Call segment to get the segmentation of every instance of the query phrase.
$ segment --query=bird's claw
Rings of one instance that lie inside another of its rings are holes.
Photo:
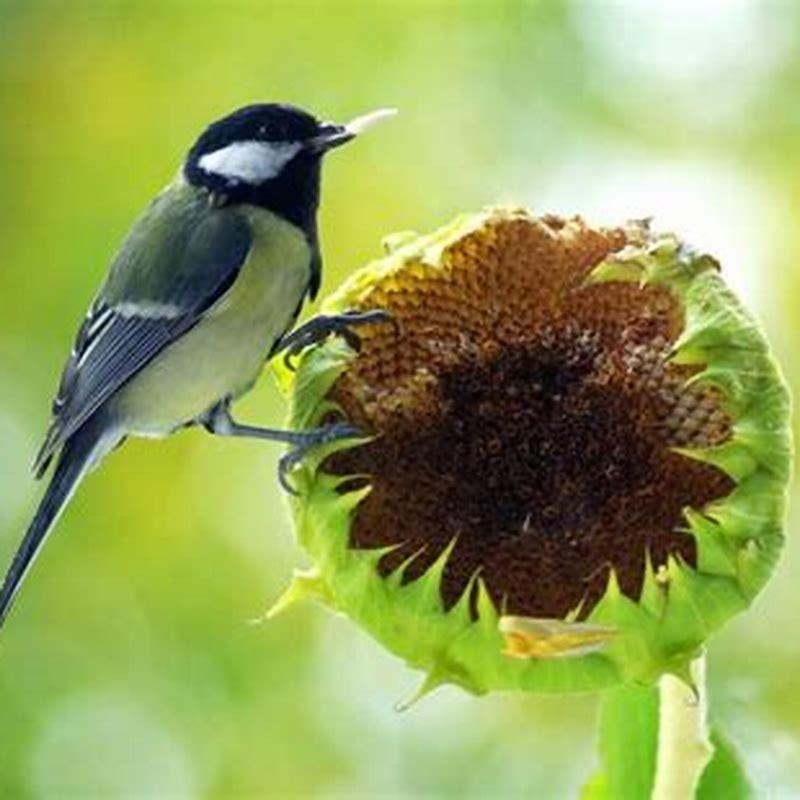
[[[358,353],[361,348],[361,338],[353,328],[355,326],[388,322],[394,323],[394,318],[387,310],[379,309],[366,311],[349,311],[334,315],[320,315],[311,319],[284,339],[282,347],[284,354],[283,358],[285,366],[291,371],[295,370],[294,359],[306,348],[323,341],[330,335],[340,335],[350,347]]]
[[[324,426],[299,434],[297,442],[292,448],[280,458],[278,466],[278,477],[280,485],[288,494],[295,496],[299,493],[289,482],[289,475],[303,460],[312,450],[320,446],[345,439],[357,438],[364,435],[363,431],[349,423],[340,422]]]

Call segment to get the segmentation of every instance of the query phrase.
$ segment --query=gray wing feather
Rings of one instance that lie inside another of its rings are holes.
[[[106,282],[79,331],[73,351],[65,367],[54,403],[52,424],[33,468],[39,477],[45,471],[53,453],[89,419],[94,412],[162,350],[190,329],[233,283],[251,247],[251,235],[246,220],[234,210],[210,208],[206,197],[187,187],[180,186],[158,197],[133,228],[112,266]]]

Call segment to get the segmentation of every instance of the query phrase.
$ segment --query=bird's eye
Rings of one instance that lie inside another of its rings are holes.
[[[267,132],[267,128],[264,124],[258,128],[257,134],[261,136],[265,136]]]

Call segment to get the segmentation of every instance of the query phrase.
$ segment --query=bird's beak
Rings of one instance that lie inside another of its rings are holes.
[[[311,152],[320,153],[328,151],[348,142],[376,123],[385,118],[393,116],[397,113],[397,109],[390,108],[376,110],[358,117],[343,125],[332,123],[323,123],[320,127],[318,135],[308,141],[307,146]]]

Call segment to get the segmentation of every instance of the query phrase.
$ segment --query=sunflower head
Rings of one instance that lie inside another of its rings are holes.
[[[292,424],[305,429],[338,412],[366,433],[361,442],[327,450],[299,470],[293,510],[299,537],[316,566],[297,578],[279,605],[309,594],[352,617],[394,652],[427,673],[426,689],[449,680],[477,693],[492,689],[585,690],[672,672],[682,675],[710,632],[748,605],[770,575],[782,544],[790,455],[788,394],[760,330],[723,284],[716,261],[684,246],[673,234],[655,235],[643,221],[612,229],[592,229],[579,218],[536,217],[523,210],[498,209],[463,217],[431,235],[392,237],[387,255],[360,270],[327,301],[326,311],[387,309],[395,322],[362,329],[362,348],[357,354],[335,339],[304,353],[296,373],[280,375],[292,401]]]

